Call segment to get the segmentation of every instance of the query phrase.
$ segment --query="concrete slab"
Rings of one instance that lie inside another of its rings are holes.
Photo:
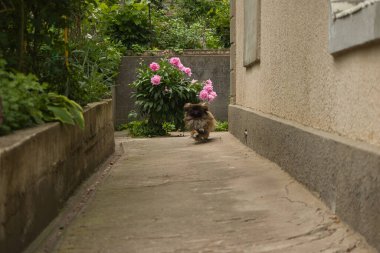
[[[125,152],[113,166],[105,180],[99,184],[94,195],[87,205],[69,225],[63,229],[64,233],[49,252],[64,253],[115,253],[200,252],[266,252],[277,253],[350,252],[361,253],[376,252],[368,246],[363,238],[344,224],[313,195],[276,165],[253,152],[228,133],[214,133],[210,142],[196,145],[189,137],[178,137],[143,139],[133,139],[117,135],[117,141]],[[42,247],[35,252],[45,252]]]

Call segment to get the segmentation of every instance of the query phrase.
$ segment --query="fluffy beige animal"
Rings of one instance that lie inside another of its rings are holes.
[[[188,103],[184,105],[185,115],[184,121],[186,126],[191,132],[191,137],[198,141],[205,141],[208,139],[210,132],[215,129],[216,121],[212,113],[208,110],[208,106],[204,103],[194,104]]]

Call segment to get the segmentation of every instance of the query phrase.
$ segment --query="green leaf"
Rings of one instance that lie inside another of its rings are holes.
[[[85,122],[84,118],[83,113],[82,111],[77,110],[77,108],[72,108],[70,111],[70,112],[73,117],[73,119],[76,125],[77,125],[83,130],[85,126]]]
[[[47,106],[48,110],[52,112],[54,114],[54,118],[59,121],[63,123],[68,124],[74,125],[75,124],[73,118],[72,120],[72,116],[66,108],[59,107],[53,106]]]

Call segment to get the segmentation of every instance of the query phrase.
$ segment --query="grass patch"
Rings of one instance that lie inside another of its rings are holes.
[[[228,121],[217,121],[216,128],[215,126],[215,131],[219,132],[222,131],[228,131]]]
[[[134,137],[150,137],[163,136],[168,135],[169,132],[175,130],[175,128],[174,124],[166,122],[161,126],[153,126],[148,124],[147,120],[143,120],[141,121],[137,120],[124,124],[122,124],[117,127],[117,131],[127,130],[129,136]]]

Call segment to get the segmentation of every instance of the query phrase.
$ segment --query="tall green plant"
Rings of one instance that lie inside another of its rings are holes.
[[[107,29],[103,22],[117,6],[108,0],[109,4],[105,1],[96,0],[88,3],[83,17],[79,18],[78,25],[70,29],[70,37],[66,47],[69,54],[67,66],[60,70],[60,73],[54,73],[55,77],[65,75],[59,82],[50,81],[50,90],[65,95],[83,105],[106,98],[110,97],[111,88],[115,83],[122,54],[124,47],[119,43],[113,43],[106,33]],[[62,58],[57,60],[62,63],[64,59]],[[46,70],[51,71],[47,66]]]
[[[104,1],[100,0],[87,0],[83,1],[71,0],[53,0],[49,1],[37,0],[12,0],[12,6],[0,15],[0,56],[7,60],[7,69],[12,69],[26,74],[31,73],[37,76],[41,83],[48,83],[48,91],[55,92],[67,96],[83,105],[110,96],[110,88],[114,83],[122,53],[122,47],[112,42],[106,33],[107,29],[103,24],[106,18],[119,1],[113,0]]]

